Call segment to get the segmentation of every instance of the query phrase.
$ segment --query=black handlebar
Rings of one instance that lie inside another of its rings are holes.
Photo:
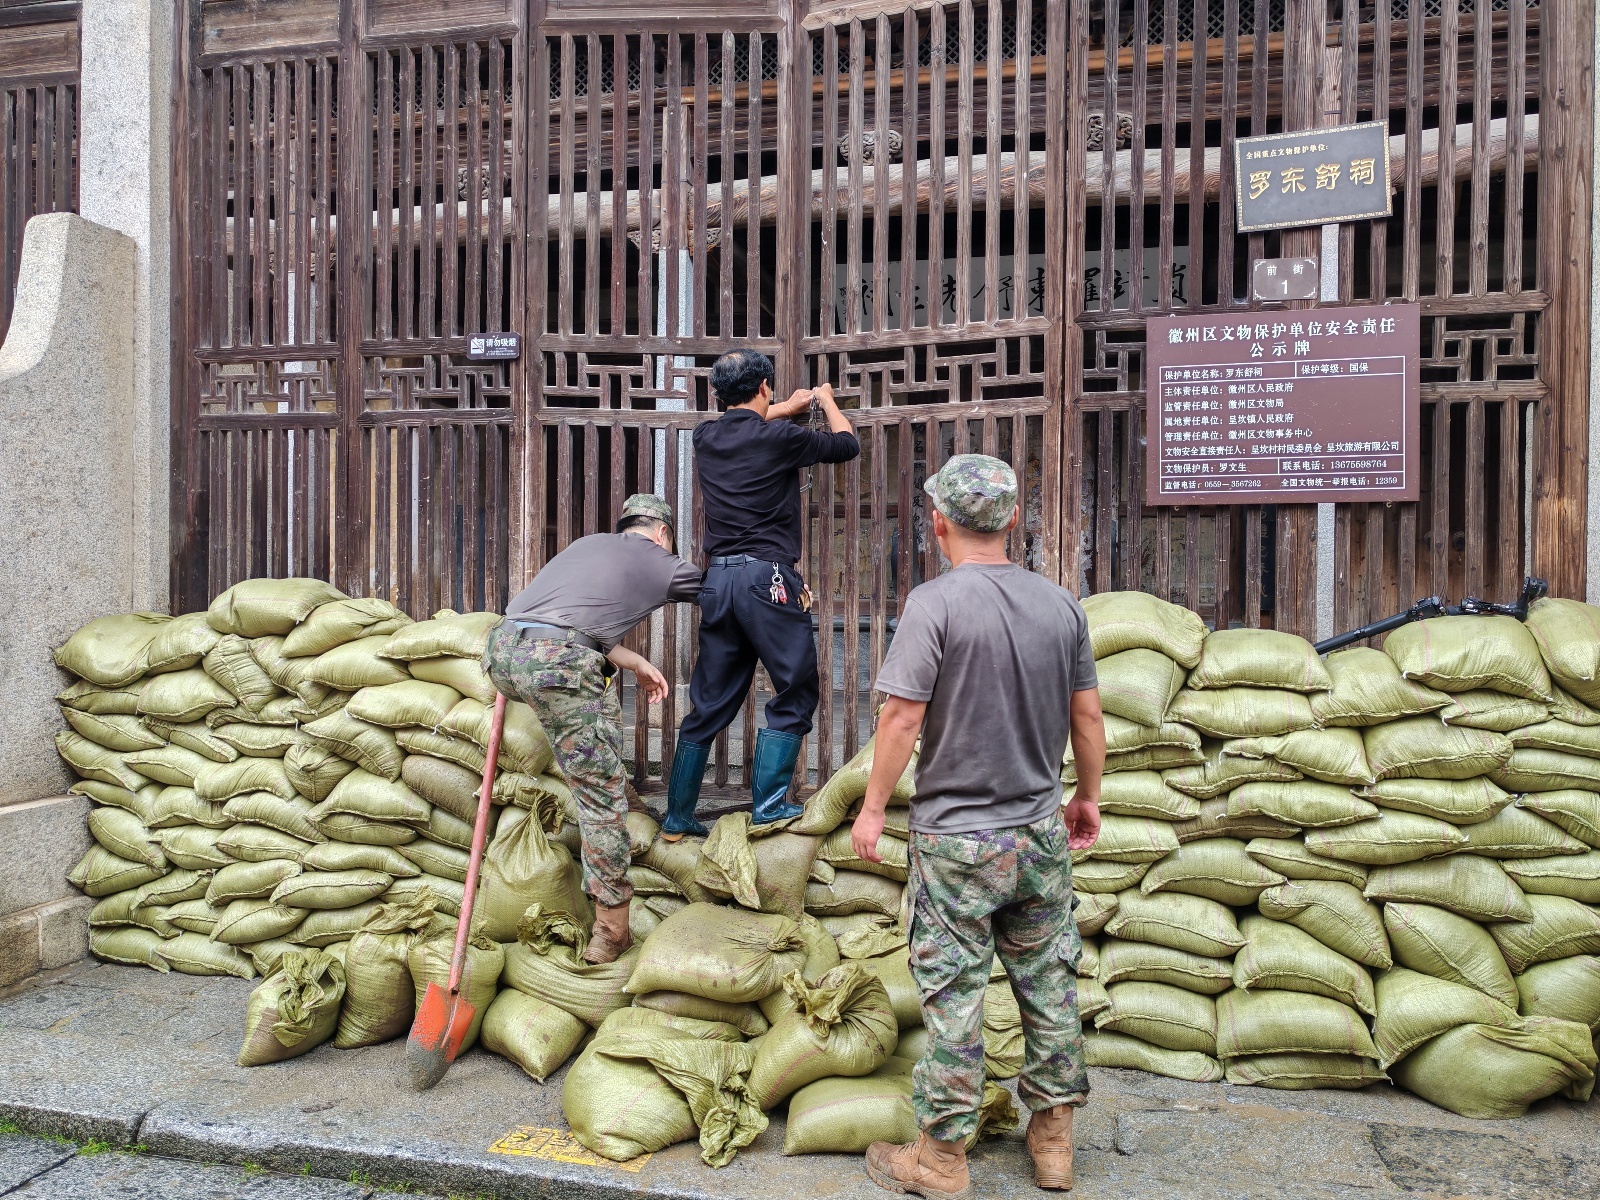
[[[1549,589],[1546,581],[1529,577],[1525,579],[1520,598],[1514,603],[1495,603],[1475,597],[1465,597],[1459,605],[1445,605],[1439,596],[1432,596],[1417,602],[1403,612],[1315,644],[1318,653],[1325,654],[1373,636],[1388,632],[1410,622],[1446,615],[1506,615],[1525,621],[1532,603],[1545,595]]]

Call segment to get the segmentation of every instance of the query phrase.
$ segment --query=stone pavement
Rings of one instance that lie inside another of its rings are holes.
[[[71,1158],[72,1147],[6,1137],[0,1144],[0,1195],[162,1197],[338,1198],[363,1196],[365,1186],[448,1195],[606,1200],[647,1196],[716,1200],[784,1196],[880,1200],[855,1156],[782,1157],[782,1118],[723,1171],[706,1168],[690,1142],[622,1167],[593,1158],[572,1143],[561,1114],[559,1078],[541,1087],[499,1057],[473,1050],[430,1092],[415,1095],[401,1082],[401,1042],[351,1052],[324,1047],[288,1063],[245,1070],[234,1065],[250,983],[85,963],[0,998],[0,1118],[34,1133],[144,1147],[144,1154]],[[1600,1195],[1600,1106],[1547,1101],[1518,1123],[1473,1122],[1395,1090],[1287,1092],[1182,1083],[1136,1072],[1095,1070],[1093,1098],[1078,1120],[1078,1200],[1205,1197],[1209,1200],[1410,1196],[1414,1200]],[[978,1194],[1000,1200],[1034,1197],[1020,1132],[981,1147],[971,1158]],[[218,1168],[216,1177],[170,1158],[361,1183],[312,1192],[276,1191],[297,1181]],[[140,1172],[171,1172],[164,1190],[147,1191]]]

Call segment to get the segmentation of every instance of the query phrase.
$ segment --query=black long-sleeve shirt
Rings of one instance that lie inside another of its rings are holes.
[[[787,564],[799,562],[802,522],[799,471],[816,463],[842,463],[858,457],[861,447],[854,434],[813,430],[784,419],[769,421],[750,408],[732,408],[716,419],[699,425],[693,435],[697,476],[703,500],[706,552],[712,556],[744,554]]]

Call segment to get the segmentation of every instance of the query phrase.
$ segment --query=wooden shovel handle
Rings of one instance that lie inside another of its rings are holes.
[[[452,998],[459,994],[472,913],[482,860],[486,847],[488,819],[491,808],[492,792],[503,731],[506,697],[497,693],[493,710],[490,734],[474,826],[473,838],[448,983],[448,992]]]

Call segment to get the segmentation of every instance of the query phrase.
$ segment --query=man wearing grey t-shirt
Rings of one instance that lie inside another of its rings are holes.
[[[877,861],[887,801],[922,735],[910,821],[910,967],[919,989],[929,1043],[913,1074],[913,1105],[922,1134],[907,1146],[873,1143],[866,1155],[866,1172],[883,1187],[939,1200],[969,1200],[974,1194],[962,1145],[976,1128],[984,1081],[983,998],[997,949],[1021,1012],[1026,1050],[1017,1092],[1033,1113],[1027,1135],[1037,1187],[1062,1190],[1072,1187],[1072,1114],[1089,1092],[1076,994],[1076,968],[1083,949],[1072,914],[1070,850],[1090,847],[1099,833],[1098,797],[1106,740],[1084,611],[1067,591],[1007,560],[1004,541],[1018,518],[1016,474],[1003,461],[983,455],[959,455],[927,481],[935,538],[954,569],[912,591],[875,687],[889,696],[879,717],[875,757],[866,796],[852,833],[854,851],[863,860]],[[1070,737],[1077,769],[1076,794],[1062,809],[1060,771]]]

